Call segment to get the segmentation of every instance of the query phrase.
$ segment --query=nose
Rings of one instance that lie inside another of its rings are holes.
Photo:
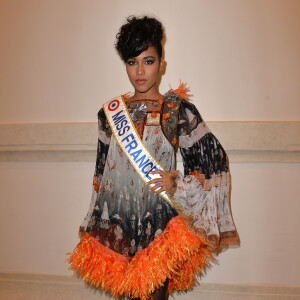
[[[137,74],[139,75],[143,75],[144,73],[144,65],[142,64],[138,64],[137,69]]]

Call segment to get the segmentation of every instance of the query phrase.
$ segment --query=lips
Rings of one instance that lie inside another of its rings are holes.
[[[137,84],[141,85],[145,83],[146,81],[146,79],[137,79],[136,82]]]

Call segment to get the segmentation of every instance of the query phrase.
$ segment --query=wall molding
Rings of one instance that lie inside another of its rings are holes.
[[[16,273],[0,272],[0,299],[29,300],[49,300],[54,298],[57,300],[86,300],[84,299],[94,300],[115,299],[107,297],[100,289],[91,288],[80,279],[74,275],[59,275],[32,273]],[[300,287],[284,285],[246,284],[210,283],[200,281],[200,284],[188,293],[174,294],[174,297],[169,297],[169,299],[185,299],[194,300],[198,299],[213,300],[224,300],[241,299],[246,300],[259,299],[263,300],[276,299],[285,300],[300,299]]]
[[[97,134],[97,123],[25,123],[23,124],[0,124],[0,161],[4,162],[13,161],[95,161]],[[210,129],[220,141],[227,153],[231,162],[300,162],[300,122],[260,122],[234,121],[232,122],[206,122]],[[181,158],[179,154],[177,158],[179,162]]]

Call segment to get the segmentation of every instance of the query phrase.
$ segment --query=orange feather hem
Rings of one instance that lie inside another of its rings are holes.
[[[66,261],[72,265],[68,268],[79,272],[81,278],[87,282],[90,286],[100,287],[113,296],[117,297],[122,295],[132,298],[148,299],[149,295],[162,285],[169,277],[168,293],[171,294],[175,291],[180,291],[189,289],[196,283],[196,274],[200,274],[209,263],[209,259],[215,260],[214,255],[207,249],[207,244],[196,235],[188,230],[180,216],[177,216],[168,223],[167,228],[152,241],[148,247],[136,253],[134,257],[125,257],[115,252],[104,246],[86,232],[85,234],[74,250]]]

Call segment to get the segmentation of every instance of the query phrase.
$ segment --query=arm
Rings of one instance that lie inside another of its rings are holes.
[[[184,169],[184,175],[180,172],[178,173],[177,184],[177,188],[174,197],[180,204],[185,212],[193,217],[192,227],[204,235],[213,248],[222,247],[232,244],[239,244],[239,238],[231,214],[229,202],[230,176],[228,158],[226,153],[219,141],[210,131],[193,104],[183,101],[180,112],[179,131],[180,132],[179,143],[180,151],[182,156]]]
[[[176,208],[179,214],[183,216],[188,216],[188,223],[190,228],[197,233],[207,241],[212,249],[221,248],[230,244],[239,244],[239,238],[230,212],[229,199],[230,177],[228,159],[225,151],[216,137],[211,133],[194,105],[184,100],[181,105],[179,116],[179,146],[182,157],[184,169],[184,175],[179,171],[175,171],[162,174],[161,184],[157,184],[152,190],[162,186],[161,189],[166,190],[176,203]],[[162,171],[154,171],[158,173]]]
[[[96,200],[98,195],[104,170],[106,163],[108,150],[111,136],[111,131],[102,108],[98,113],[98,138],[97,151],[95,169],[93,179],[93,186],[92,195],[90,203],[89,209],[79,229],[79,237],[82,238],[88,225],[91,216],[94,209]]]

